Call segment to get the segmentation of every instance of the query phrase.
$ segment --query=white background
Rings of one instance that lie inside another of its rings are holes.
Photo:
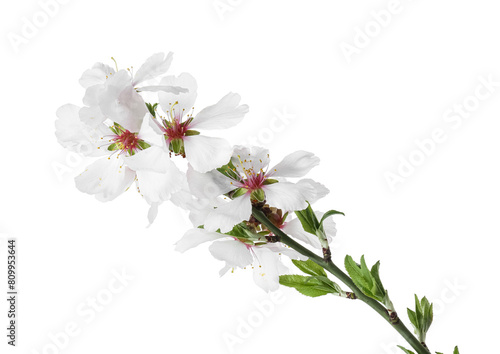
[[[101,203],[75,189],[73,179],[89,161],[76,161],[55,141],[54,126],[56,108],[66,103],[82,104],[83,90],[77,82],[82,72],[98,61],[108,62],[113,55],[121,67],[139,67],[148,56],[159,51],[176,52],[170,73],[191,72],[199,83],[197,109],[213,103],[229,91],[240,93],[251,110],[241,125],[223,133],[235,145],[250,136],[271,149],[271,158],[276,162],[292,150],[303,149],[315,152],[323,161],[310,175],[328,186],[332,193],[316,207],[345,211],[346,217],[337,217],[338,235],[334,245],[334,260],[340,265],[346,252],[358,258],[365,253],[369,264],[381,259],[383,280],[399,312],[407,324],[406,307],[413,306],[413,294],[425,295],[439,307],[426,341],[431,348],[449,354],[457,343],[463,353],[495,352],[500,312],[496,303],[499,235],[499,136],[500,86],[458,126],[444,120],[443,115],[475,94],[480,77],[500,80],[500,23],[496,3],[490,0],[460,1],[402,0],[384,27],[374,25],[372,11],[388,10],[390,1],[220,1],[230,7],[220,15],[211,1],[66,1],[40,24],[37,33],[15,47],[8,38],[22,36],[23,18],[31,22],[43,11],[39,1],[10,2],[1,13],[2,33],[1,203],[0,232],[18,236],[20,259],[20,325],[18,353],[135,353],[139,352],[230,353],[223,333],[237,334],[240,319],[259,318],[256,303],[263,304],[270,296],[254,285],[249,269],[218,277],[222,263],[213,259],[204,245],[183,255],[175,253],[172,246],[190,226],[184,214],[165,203],[155,224],[147,230],[147,204],[132,190],[111,203]],[[241,342],[231,348],[237,353],[305,352],[314,353],[396,353],[394,342],[402,343],[395,331],[362,303],[327,296],[309,299],[290,289],[282,289],[280,304]],[[435,129],[442,129],[447,137],[392,191],[386,180],[386,172],[397,173],[400,157],[407,160],[418,148],[414,140],[429,139]],[[91,321],[78,313],[89,297],[105,294],[114,269],[134,276]],[[347,59],[340,46],[353,45],[358,28],[364,32],[367,25],[370,36],[364,47]],[[50,338],[75,322],[79,333],[55,351]],[[278,132],[271,119],[286,112],[295,118]],[[5,254],[2,248],[0,279],[5,279]],[[5,310],[0,308],[1,329],[7,324]],[[2,330],[0,352],[8,352]],[[60,178],[53,168],[67,166]]]

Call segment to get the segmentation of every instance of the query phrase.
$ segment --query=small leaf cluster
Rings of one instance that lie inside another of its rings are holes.
[[[304,295],[314,297],[322,296],[328,294],[333,294],[341,296],[345,296],[345,292],[340,287],[340,286],[329,279],[324,269],[313,261],[309,259],[307,261],[293,260],[292,261],[300,270],[309,275],[310,276],[298,275],[280,275],[280,284],[288,287],[292,287]]]

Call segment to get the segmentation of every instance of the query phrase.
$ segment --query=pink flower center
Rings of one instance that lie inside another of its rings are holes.
[[[128,130],[125,130],[122,134],[118,135],[115,136],[114,141],[118,146],[118,150],[119,149],[123,151],[134,151],[138,149],[138,144],[139,138],[137,137],[137,133],[133,133]]]

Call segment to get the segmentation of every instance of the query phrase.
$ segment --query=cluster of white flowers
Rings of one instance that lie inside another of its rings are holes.
[[[288,270],[279,260],[282,254],[295,259],[304,257],[273,239],[274,234],[252,216],[252,206],[259,207],[278,229],[313,247],[322,248],[316,236],[306,232],[297,218],[291,219],[293,212],[303,210],[329,192],[324,186],[310,179],[300,179],[320,162],[314,154],[303,151],[293,152],[271,168],[269,150],[260,147],[232,146],[225,140],[200,134],[203,130],[231,128],[240,122],[248,111],[248,106],[240,103],[240,95],[230,92],[216,103],[201,110],[195,115],[193,106],[197,95],[197,83],[193,76],[187,73],[165,76],[172,61],[172,54],[158,53],[148,58],[134,74],[133,69],[116,69],[99,62],[83,73],[79,83],[85,90],[82,107],[70,104],[60,107],[57,112],[56,135],[60,144],[66,148],[97,159],[75,178],[76,187],[81,191],[95,196],[99,201],[111,201],[126,191],[135,182],[139,193],[150,206],[149,216],[150,224],[156,219],[159,204],[169,200],[188,211],[194,228],[188,231],[176,245],[177,250],[183,252],[204,242],[215,241],[208,249],[215,258],[225,262],[221,275],[232,269],[253,266],[255,282],[267,291],[277,289],[280,275]],[[331,219],[324,223],[325,235],[330,237],[335,235],[335,224]],[[185,158],[188,163],[187,171],[181,171],[174,160]],[[288,179],[299,179],[293,183]]]

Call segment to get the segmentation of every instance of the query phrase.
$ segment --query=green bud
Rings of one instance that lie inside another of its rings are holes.
[[[171,141],[170,146],[171,149],[174,153],[179,154],[180,154],[184,146],[183,141],[182,139],[175,139]]]
[[[259,190],[254,190],[251,194],[251,199],[257,200],[257,201],[261,202],[265,201],[265,194],[263,190],[261,189],[257,189]]]

